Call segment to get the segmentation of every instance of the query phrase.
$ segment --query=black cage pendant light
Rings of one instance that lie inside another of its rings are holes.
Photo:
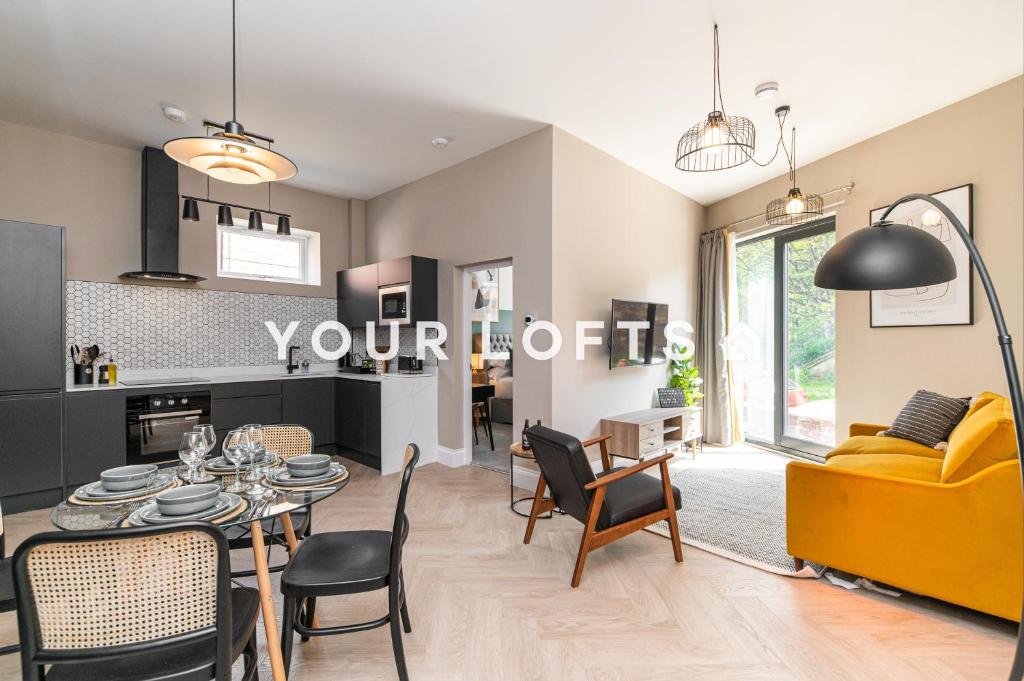
[[[755,127],[752,121],[744,116],[727,116],[722,98],[719,59],[718,24],[714,28],[713,61],[713,92],[712,109],[706,119],[691,127],[678,141],[675,166],[680,170],[692,172],[703,172],[727,169],[743,164],[752,158],[755,146]]]
[[[247,133],[237,119],[236,35],[235,0],[232,0],[232,118],[223,125],[204,121],[206,128],[217,128],[221,131],[202,137],[188,137],[173,139],[165,143],[164,150],[174,160],[219,180],[239,184],[256,184],[289,179],[297,173],[297,168],[291,160],[268,148],[275,140],[255,133]],[[267,143],[267,148],[256,143],[256,139]]]
[[[794,126],[792,132],[791,151],[787,154],[790,166],[789,176],[791,187],[786,197],[774,199],[769,202],[765,211],[767,225],[794,225],[820,217],[823,213],[823,197],[819,195],[806,196],[796,185],[796,130]]]

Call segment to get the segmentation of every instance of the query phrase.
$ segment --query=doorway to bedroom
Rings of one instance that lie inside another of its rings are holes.
[[[509,447],[513,440],[513,401],[514,397],[513,360],[513,268],[510,262],[500,262],[468,270],[469,288],[467,298],[471,356],[469,422],[471,433],[472,451],[471,464],[506,474],[510,474]]]

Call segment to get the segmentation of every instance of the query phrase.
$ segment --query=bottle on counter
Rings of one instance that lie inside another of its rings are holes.
[[[117,385],[117,365],[115,362],[115,358],[111,355],[107,363],[107,372],[108,380],[111,385]]]
[[[521,442],[522,448],[525,452],[531,449],[531,447],[527,431],[530,428],[529,419],[526,419],[523,429],[521,437]]]
[[[109,367],[107,364],[99,365],[97,383],[99,385],[105,385],[109,384]]]

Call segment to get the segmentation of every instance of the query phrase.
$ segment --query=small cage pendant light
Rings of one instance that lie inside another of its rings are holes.
[[[684,133],[678,142],[675,165],[680,170],[691,172],[704,172],[728,169],[743,164],[753,157],[755,145],[755,126],[750,119],[740,116],[730,116],[726,114],[721,92],[718,29],[717,23],[714,27],[713,60],[713,92],[712,109],[706,119],[696,124]]]
[[[823,212],[823,197],[819,195],[804,195],[800,188],[796,186],[796,131],[795,126],[792,130],[791,152],[789,153],[790,171],[789,176],[791,187],[786,197],[774,199],[769,202],[765,211],[767,225],[796,225],[821,216]]]

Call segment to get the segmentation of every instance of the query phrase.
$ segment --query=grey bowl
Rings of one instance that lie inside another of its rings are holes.
[[[310,454],[308,455],[302,455],[291,458],[286,461],[286,467],[291,475],[297,477],[312,477],[326,472],[329,468],[331,461],[331,456],[323,454]]]
[[[129,491],[146,487],[158,470],[156,465],[148,464],[117,467],[101,472],[100,477],[104,488],[108,491]]]
[[[161,514],[175,516],[185,515],[203,511],[213,506],[216,502],[221,490],[220,486],[216,484],[197,484],[179,487],[167,490],[156,496],[156,505]]]

